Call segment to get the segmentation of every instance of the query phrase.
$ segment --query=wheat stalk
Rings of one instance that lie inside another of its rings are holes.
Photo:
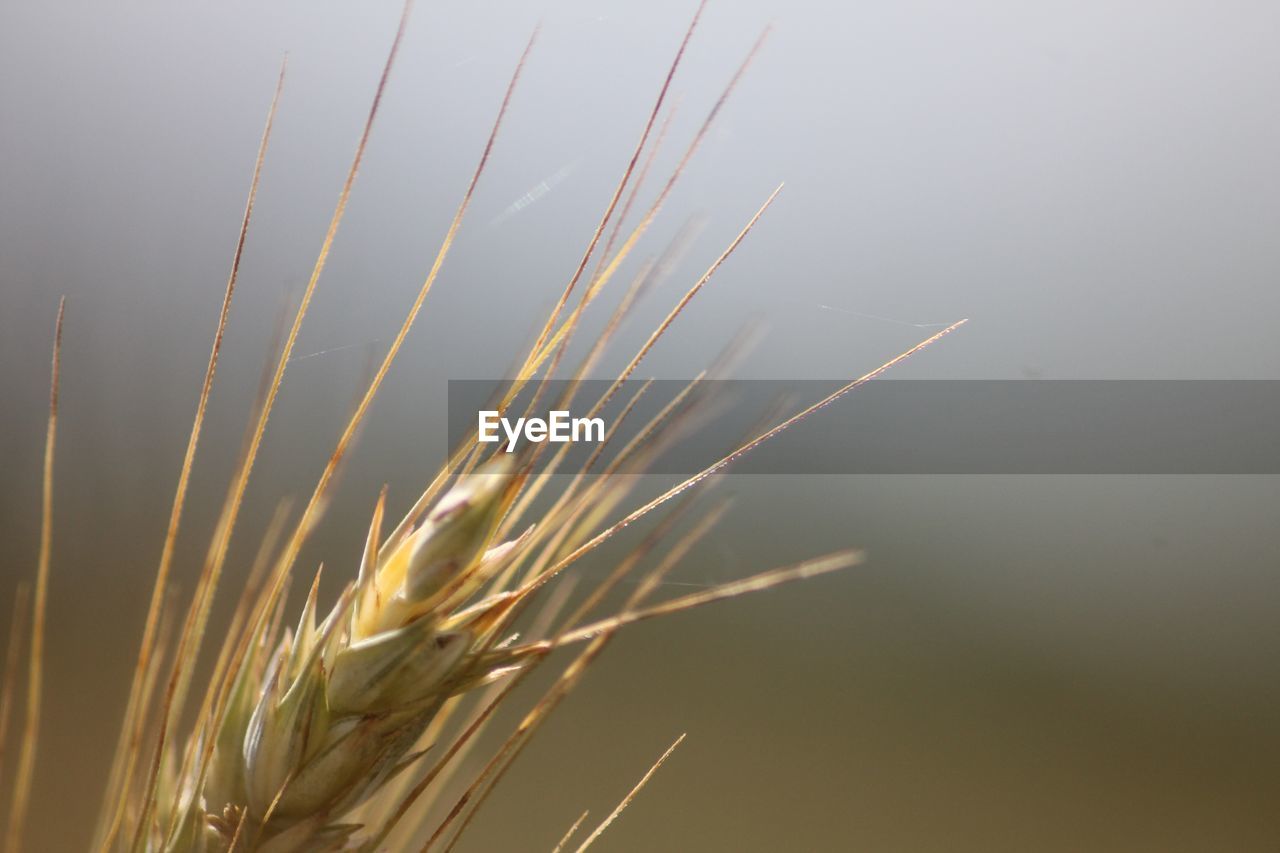
[[[839,551],[667,601],[651,601],[662,580],[721,517],[725,505],[715,506],[678,538],[674,528],[697,506],[694,498],[738,458],[954,330],[957,323],[747,440],[702,470],[635,509],[618,514],[647,461],[692,426],[697,380],[637,432],[594,479],[579,471],[542,509],[538,499],[564,461],[564,451],[542,460],[543,446],[488,457],[474,440],[463,442],[394,528],[385,532],[386,490],[374,507],[363,554],[335,604],[322,611],[317,570],[299,618],[285,626],[286,593],[301,549],[323,518],[333,479],[446,259],[488,160],[534,39],[518,61],[480,158],[423,284],[345,428],[296,524],[287,530],[278,515],[222,641],[189,732],[181,726],[240,506],[293,348],[339,229],[411,10],[406,3],[352,161],[305,291],[269,372],[204,565],[182,619],[178,620],[169,579],[188,486],[284,77],[282,68],[253,169],[248,198],[170,515],[94,846],[102,851],[370,851],[425,840],[425,849],[452,849],[522,748],[618,632],[629,624],[831,572],[860,562],[858,551]],[[764,40],[757,40],[694,136],[656,198],[624,236],[623,226],[670,122],[670,111],[654,138],[674,78],[703,12],[704,0],[687,28],[635,146],[587,246],[501,401],[503,412],[521,401],[531,411],[547,390],[589,305],[602,293],[650,226]],[[45,470],[44,522],[32,617],[26,722],[6,849],[20,849],[38,731],[45,596],[50,559],[52,473],[60,347],[56,344]],[[446,810],[439,799],[501,707],[555,649],[582,646]],[[559,614],[569,594],[565,574],[619,531],[665,507],[669,511],[566,619]],[[589,412],[601,412],[689,304],[722,268],[778,196],[776,188],[713,263],[675,303]],[[575,379],[588,375],[662,262],[645,265],[574,372]],[[617,612],[591,618],[610,592],[655,554],[662,554]],[[578,849],[584,850],[603,834],[683,738],[683,734]],[[16,643],[11,643],[0,706],[1,736],[14,698]],[[628,401],[605,440],[609,444],[647,386]],[[554,848],[566,845],[585,819],[585,813]],[[171,642],[165,624],[181,625]]]

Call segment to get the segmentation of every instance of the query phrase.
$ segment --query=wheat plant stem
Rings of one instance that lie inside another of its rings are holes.
[[[682,733],[667,749],[605,819],[592,832],[577,849],[575,853],[583,853],[601,836],[638,794],[653,776],[686,738],[688,733]]]
[[[918,343],[871,371],[847,383],[825,397],[740,445],[725,456],[669,489],[602,530],[562,559],[530,583],[525,592],[532,592],[547,583],[565,568],[602,544],[618,532],[695,485],[725,469],[734,462],[791,427],[840,399],[859,387],[875,379],[912,356],[930,346],[965,324],[968,320],[960,320]]]
[[[628,236],[612,259],[588,289],[585,303],[589,303],[611,278],[652,223],[670,195],[688,164],[705,139],[716,118],[763,46],[771,29],[767,27],[760,35],[711,109],[688,146],[657,197]],[[570,332],[576,320],[572,315],[556,331],[527,364],[527,374],[535,373],[545,360],[555,349],[562,338]],[[518,392],[518,388],[512,390],[512,396]]]
[[[40,543],[33,603],[25,718],[5,840],[5,850],[9,853],[18,853],[21,847],[33,781],[42,707],[45,624],[52,543],[53,505],[53,471],[57,429],[62,337],[66,297],[60,299],[55,327],[45,452],[43,463]]]
[[[569,828],[550,853],[561,853],[568,841],[573,837],[589,815],[590,811],[583,811],[582,813]]]
[[[2,687],[0,687],[0,780],[3,780],[4,759],[8,733],[8,728],[17,687],[17,681],[24,638],[27,631],[28,608],[30,593],[29,583],[24,580],[18,584],[15,593]]]
[[[570,280],[567,284],[530,351],[530,358],[520,372],[525,373],[533,359],[543,347],[572,292],[580,280],[634,172],[666,98],[672,82],[707,4],[708,0],[701,0],[687,29],[661,87],[657,98],[621,178]]]

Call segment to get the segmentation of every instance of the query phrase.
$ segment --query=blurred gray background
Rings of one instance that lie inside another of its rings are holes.
[[[548,850],[584,807],[601,817],[680,731],[691,737],[601,843],[600,850],[959,850],[1274,851],[1280,843],[1280,594],[1275,477],[769,477],[728,479],[735,511],[674,578],[671,595],[849,544],[867,548],[869,565],[853,572],[628,630],[527,751],[470,836],[469,850]],[[707,220],[688,256],[622,335],[615,367],[782,179],[781,198],[645,364],[653,376],[690,377],[745,326],[764,331],[738,376],[805,379],[858,375],[930,333],[918,326],[972,317],[970,325],[897,371],[897,378],[1277,378],[1280,251],[1280,6],[1262,2],[809,2],[713,1],[674,85],[681,107],[654,175],[664,175],[763,25],[777,27],[637,257],[655,254],[690,216]],[[81,850],[101,787],[265,110],[283,52],[290,52],[289,75],[179,548],[177,574],[188,590],[227,478],[275,321],[306,281],[399,13],[395,1],[164,4],[10,1],[0,4],[0,616],[7,621],[16,581],[34,573],[48,354],[58,295],[68,295],[48,669],[48,722],[36,787],[32,850]],[[308,493],[369,364],[385,347],[426,270],[473,166],[513,64],[537,20],[544,30],[458,244],[366,427],[324,529],[303,560],[352,569],[376,489],[389,482],[393,508],[405,508],[441,457],[445,380],[503,375],[568,277],[628,157],[694,2],[419,2],[339,238],[296,352],[290,369],[251,490],[227,583],[232,592],[278,499]]]

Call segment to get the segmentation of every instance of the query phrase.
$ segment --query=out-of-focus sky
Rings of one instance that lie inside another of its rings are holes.
[[[739,505],[675,582],[703,585],[846,544],[866,546],[871,562],[856,573],[639,629],[624,638],[513,773],[472,849],[548,849],[584,807],[602,815],[680,730],[691,738],[602,844],[606,850],[1274,850],[1280,750],[1280,597],[1275,478],[762,477],[727,481]],[[800,380],[857,375],[929,334],[925,325],[971,317],[968,327],[895,372],[899,378],[1277,378],[1280,254],[1280,6],[1255,2],[719,2],[711,2],[673,87],[678,108],[648,194],[666,174],[763,26],[775,28],[638,254],[657,254],[691,217],[706,221],[685,258],[622,334],[618,363],[782,180],[781,197],[645,364],[657,376],[690,377],[745,326],[762,332],[738,375]],[[9,1],[0,13],[0,610],[34,563],[48,349],[58,295],[68,294],[46,750],[36,784],[35,849],[79,849],[105,762],[266,108],[283,53],[290,69],[179,553],[178,576],[189,579],[220,497],[277,317],[308,276],[399,13],[396,2],[166,4]],[[419,2],[347,213],[291,367],[249,500],[233,583],[279,497],[308,491],[374,353],[380,355],[425,272],[476,160],[514,62],[537,21],[543,31],[454,252],[379,402],[310,560],[348,564],[380,483],[404,506],[440,457],[445,379],[502,376],[569,275],[627,159],[694,5],[690,2]],[[47,803],[59,795],[84,807],[56,822]]]

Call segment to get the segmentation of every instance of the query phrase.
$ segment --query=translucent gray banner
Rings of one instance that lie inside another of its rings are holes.
[[[1099,380],[969,381],[879,380],[863,385],[735,461],[729,472],[755,474],[1280,474],[1280,380],[1103,381]],[[583,421],[610,387],[610,381],[550,382],[540,393],[534,415],[548,422],[543,436],[516,419],[527,414],[532,389],[527,387],[501,415],[496,402],[512,387],[507,380],[455,380],[449,382],[449,447],[476,440],[477,428],[487,424],[488,446],[503,453],[509,435],[517,434],[516,452],[536,453],[540,466],[561,452],[560,472],[599,471],[615,463],[620,469],[660,474],[692,474],[844,385],[844,381],[702,381],[688,394],[689,381],[630,381],[622,385],[589,424]],[[642,440],[646,425],[672,404],[660,428]],[[623,410],[646,386],[624,419]]]

